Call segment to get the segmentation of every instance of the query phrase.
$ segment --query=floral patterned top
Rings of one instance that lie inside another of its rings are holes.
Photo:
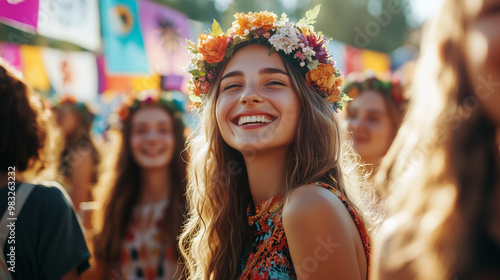
[[[255,205],[255,209],[248,208],[247,213],[253,239],[251,247],[240,264],[240,274],[238,278],[242,280],[267,279],[297,279],[290,254],[287,241],[282,222],[282,211],[274,212],[282,203],[282,195],[276,195],[270,199]],[[364,226],[357,214],[341,193],[334,188],[326,184],[319,182],[314,184],[332,191],[342,202],[351,216],[357,227],[363,244],[368,266],[369,268],[370,252],[370,239]]]
[[[174,279],[174,275],[179,276],[180,272],[175,257],[175,247],[169,243],[166,244],[160,240],[160,231],[165,213],[165,208],[168,204],[168,199],[157,202],[139,205],[134,208],[132,218],[127,230],[121,254],[121,265],[122,279],[127,280],[147,280]]]

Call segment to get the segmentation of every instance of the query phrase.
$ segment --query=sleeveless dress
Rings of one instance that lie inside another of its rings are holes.
[[[279,194],[265,201],[255,205],[255,208],[249,207],[247,211],[247,215],[253,239],[251,247],[242,260],[239,269],[240,273],[238,279],[243,280],[266,279],[297,279],[290,254],[286,237],[282,221],[282,211],[273,212],[281,206],[283,196]],[[363,245],[367,262],[367,267],[369,267],[370,253],[370,239],[364,226],[357,214],[341,193],[330,185],[318,182],[316,185],[328,189],[338,197],[344,205],[351,216],[359,232]]]

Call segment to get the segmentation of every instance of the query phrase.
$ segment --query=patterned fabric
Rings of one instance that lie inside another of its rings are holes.
[[[177,269],[175,258],[175,247],[168,243],[166,244],[162,243],[160,237],[160,231],[167,204],[168,204],[166,199],[159,202],[139,205],[134,208],[132,219],[128,227],[124,242],[122,246],[121,261],[123,279],[134,280],[147,280],[172,279]]]
[[[248,207],[247,214],[253,238],[251,247],[242,261],[240,265],[240,280],[269,279],[297,279],[290,253],[282,222],[282,210],[275,212],[282,204],[282,195],[277,195],[272,198],[261,203],[255,205],[255,209]],[[341,193],[334,188],[326,184],[319,182],[315,184],[331,191],[342,201],[356,225],[363,243],[365,254],[367,258],[367,263],[369,266],[370,246],[370,239],[364,226],[357,214]]]

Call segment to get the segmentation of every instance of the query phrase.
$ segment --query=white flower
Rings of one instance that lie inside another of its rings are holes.
[[[245,29],[244,32],[245,35],[248,35],[249,34],[249,30]]]
[[[200,53],[199,52],[196,56],[197,59],[200,60],[204,60],[204,58],[202,54]]]
[[[305,62],[302,61],[300,64],[301,67],[304,67],[305,66]]]
[[[315,55],[315,51],[311,48],[309,47],[303,47],[302,49],[302,53],[310,60],[311,57]]]
[[[193,70],[197,70],[197,68],[193,63],[189,62],[188,63],[185,67],[181,68],[186,72],[189,72]]]
[[[299,44],[300,39],[298,36],[299,31],[295,28],[293,22],[278,29],[276,33],[268,40],[276,50],[283,50],[286,54],[290,54],[291,52],[299,47],[298,42]]]

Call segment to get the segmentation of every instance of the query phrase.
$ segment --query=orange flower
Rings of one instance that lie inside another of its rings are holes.
[[[192,86],[193,93],[195,96],[199,96],[202,94],[200,94],[198,82],[195,82]]]
[[[332,104],[336,102],[340,102],[342,98],[341,97],[341,92],[338,88],[334,87],[331,91],[329,96],[325,98],[325,100]]]
[[[326,64],[319,63],[316,69],[311,70],[306,73],[306,78],[308,82],[312,82],[322,90],[330,90],[335,84],[336,79],[334,67],[330,65]]]
[[[254,13],[252,18],[251,19],[250,28],[255,27],[256,29],[260,29],[263,31],[267,31],[272,29],[274,24],[274,21],[278,18],[276,17],[278,16],[273,13],[266,11],[262,11],[264,12]]]
[[[250,11],[247,16],[243,13],[237,13],[233,16],[237,19],[232,23],[232,28],[238,36],[239,35],[244,35],[244,31],[247,30],[251,30],[250,22],[251,20],[252,14]]]
[[[335,83],[335,87],[341,87],[343,83],[343,78],[339,76],[338,78],[337,76]]]
[[[221,61],[224,57],[227,46],[228,45],[227,40],[227,36],[224,34],[218,36],[214,36],[209,34],[199,34],[199,42],[198,51],[208,63],[217,63]]]

